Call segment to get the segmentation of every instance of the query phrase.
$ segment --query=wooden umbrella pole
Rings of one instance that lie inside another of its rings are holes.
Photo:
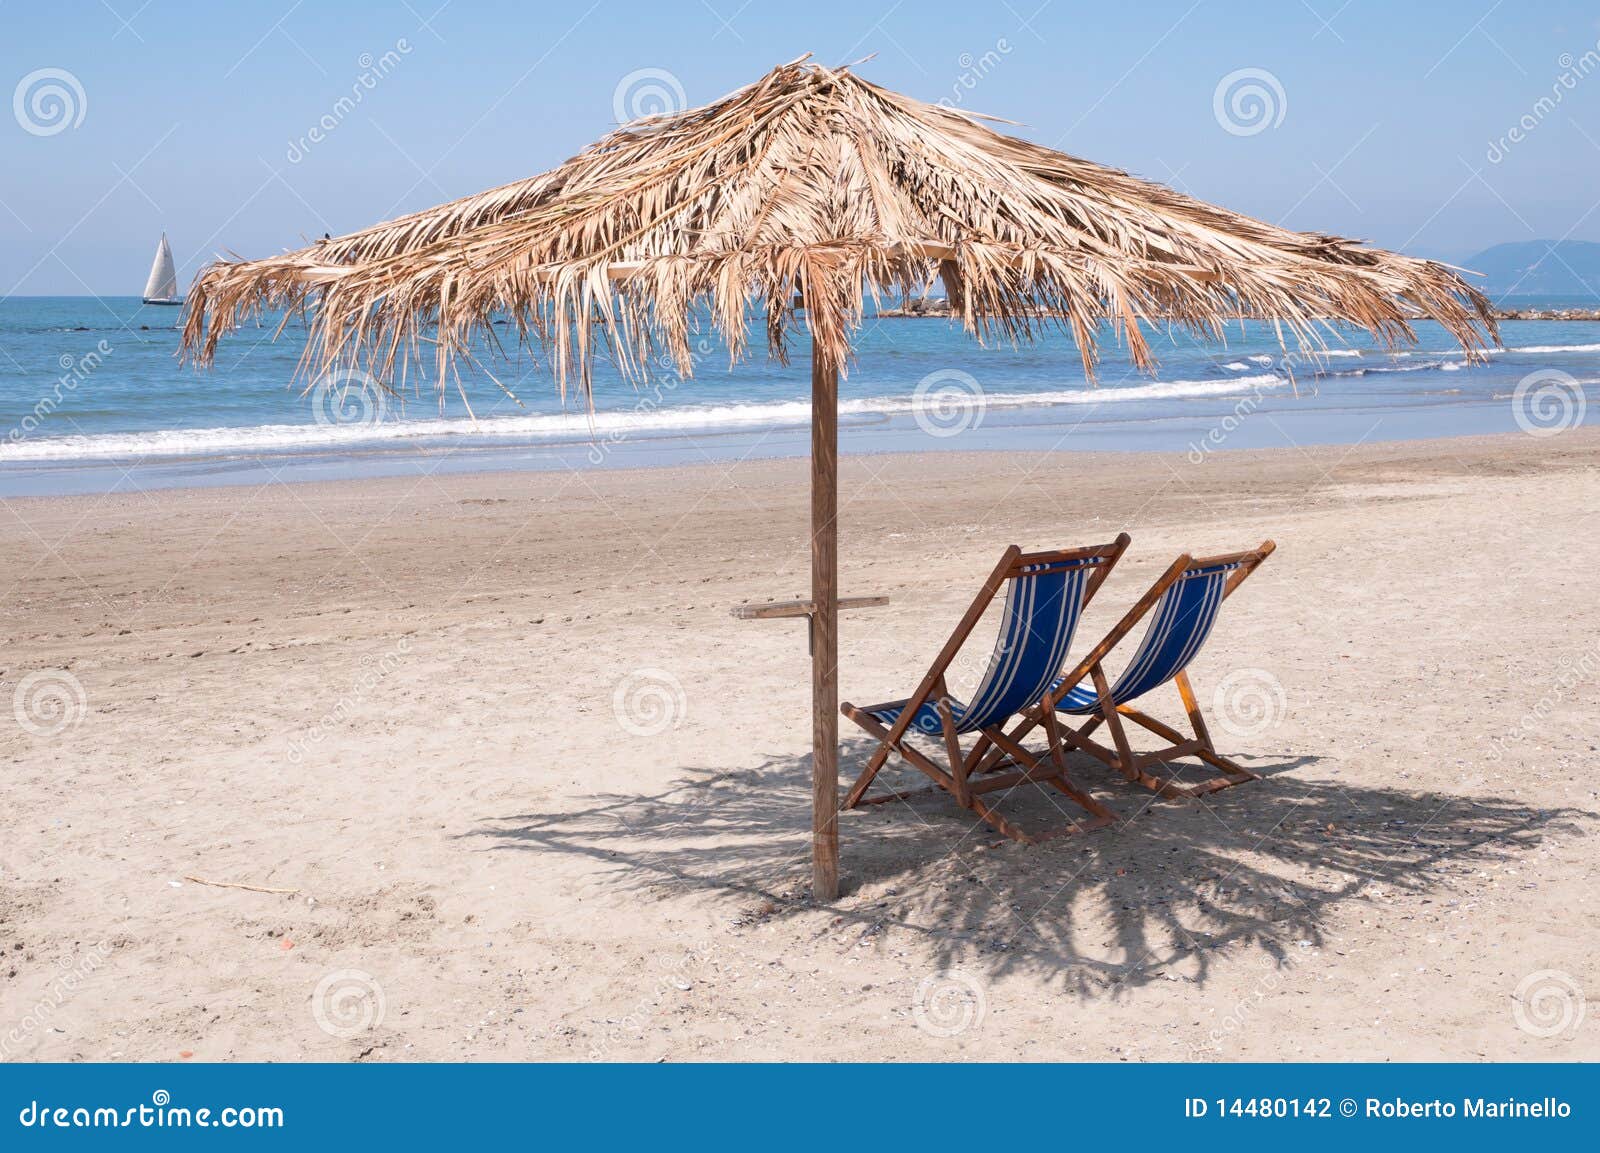
[[[813,896],[819,902],[834,901],[838,895],[838,747],[837,460],[837,366],[814,350],[812,364],[812,433],[811,456],[812,559],[813,765]]]

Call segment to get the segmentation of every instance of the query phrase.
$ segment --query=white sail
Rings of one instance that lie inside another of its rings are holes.
[[[166,234],[163,232],[143,295],[146,301],[167,301],[176,300],[178,295],[175,265]]]

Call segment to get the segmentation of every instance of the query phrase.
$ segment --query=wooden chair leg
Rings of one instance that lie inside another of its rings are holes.
[[[1261,775],[1238,763],[1217,753],[1212,749],[1200,749],[1195,755],[1234,778],[1228,784],[1239,784],[1262,779]]]
[[[1128,705],[1118,706],[1119,714],[1174,744],[1180,743],[1186,739],[1177,729]]]
[[[870,762],[868,766],[856,780],[848,791],[842,804],[842,808],[848,810],[856,807],[862,803],[863,798],[882,766],[881,760],[875,765]]]
[[[952,778],[954,782],[956,800],[964,807],[971,807],[972,798],[968,785],[966,761],[960,747],[959,738],[942,677],[938,685],[937,710],[939,714],[946,753],[949,760]]]
[[[1072,784],[1065,758],[1065,749],[1062,734],[1063,727],[1052,709],[1043,719],[1043,726],[1046,730],[1052,756],[1060,770],[1061,776],[1052,782],[1059,789],[1098,816],[1107,816],[1115,819],[1115,814],[1081,791]]]
[[[1192,686],[1185,670],[1173,678],[1196,737],[1203,744],[1193,755],[1219,769],[1225,774],[1225,778],[1216,778],[1191,786],[1198,792],[1213,792],[1232,785],[1261,780],[1260,775],[1222,755],[1216,749]],[[1176,730],[1144,714],[1126,708],[1121,711],[1141,725],[1176,744],[1183,739]]]
[[[970,802],[967,807],[987,823],[1009,838],[1024,844],[1036,844],[1037,839],[1023,832],[978,798],[974,796],[970,798]]]
[[[1251,780],[1260,780],[1259,776],[1227,760],[1204,745],[1198,736],[1192,739],[1186,738],[1175,728],[1130,706],[1124,705],[1117,708],[1118,716],[1130,720],[1171,743],[1170,748],[1147,755],[1144,760],[1158,759],[1165,755],[1197,757],[1222,770],[1226,775],[1185,785],[1168,782],[1169,795],[1200,796]]]
[[[942,770],[913,746],[903,743],[897,749],[908,763],[928,776],[941,789],[954,797],[957,792],[956,779]],[[969,794],[964,806],[1004,835],[1025,844],[1035,843],[1034,839],[1009,822],[978,798]],[[843,707],[846,715],[869,733],[887,744],[891,732],[868,713],[849,705]],[[856,789],[864,793],[866,784],[870,784],[870,779],[865,772],[851,792],[854,801],[845,807],[853,808],[864,802]]]
[[[872,753],[866,767],[848,791],[842,807],[847,810],[857,807],[875,778],[887,762],[888,757],[893,750],[887,740],[888,730],[878,726],[882,733],[879,746]],[[861,718],[869,716],[845,701],[841,710],[849,717],[865,727]]]
[[[1043,717],[1043,726],[1046,730],[1047,740],[1052,757],[1063,772],[1067,769],[1061,735],[1061,726],[1053,710],[1049,710]]]
[[[1110,731],[1119,762],[1115,767],[1131,779],[1135,779],[1132,750],[1111,697],[1110,686],[1101,666],[1095,665],[1091,670],[1091,676],[1100,702],[1101,716]],[[1079,735],[1087,736],[1088,726]]]
[[[986,735],[980,733],[971,751],[967,754],[965,762],[969,776],[979,769],[979,765],[986,759],[986,755],[991,749],[992,743]]]
[[[1112,736],[1117,758],[1112,766],[1130,781],[1140,784],[1164,797],[1173,798],[1191,795],[1182,787],[1156,777],[1140,769],[1122,722],[1122,715],[1110,699],[1110,687],[1102,669],[1097,664],[1091,672],[1101,705],[1101,714]]]
[[[1119,818],[1115,812],[1102,804],[1090,795],[1080,790],[1064,777],[1054,777],[1049,783],[1093,815],[1095,820],[1086,823],[1076,824],[1071,831],[1088,831],[1116,823]]]
[[[1219,754],[1216,750],[1186,671],[1178,673],[1175,681],[1183,703],[1194,729],[1196,737],[1203,742],[1203,747],[1196,755],[1235,779],[1229,783],[1261,780],[1260,775]]]
[[[1095,820],[1087,822],[1073,822],[1073,831],[1086,831],[1114,823],[1117,819],[1117,815],[1092,797],[1073,786],[1066,778],[1063,764],[1057,764],[1049,775],[1039,774],[1035,779],[1041,783],[1049,783],[1073,800],[1092,815]],[[1003,748],[1033,775],[1044,763],[997,729],[990,733],[997,746]]]
[[[929,776],[940,786],[953,793],[955,784],[952,778],[913,746],[902,742],[896,750],[911,764]],[[887,743],[889,730],[870,715],[852,707],[846,714],[870,734]]]
[[[1082,752],[1100,761],[1109,767],[1117,768],[1119,761],[1119,754],[1115,748],[1109,748],[1088,736],[1105,721],[1104,715],[1096,714],[1090,717],[1086,723],[1076,730],[1065,724],[1060,725],[1059,732],[1064,751],[1070,749]]]
[[[991,741],[987,750],[973,771],[978,774],[988,773],[997,770],[1008,755]],[[1029,731],[1036,722],[1031,720],[1012,734],[1013,738],[1019,739]]]
[[[882,743],[846,798],[845,808],[916,795],[908,792],[866,799],[864,793],[890,750],[899,752],[908,763],[929,777],[937,786],[1004,836],[1028,845],[1059,836],[1096,829],[1115,823],[1118,815],[1066,779],[1063,763],[1049,764],[1006,736],[997,726],[982,731],[978,740],[994,747],[980,746],[964,758],[948,702],[942,694],[936,706],[940,714],[949,773],[932,762],[925,754],[903,740],[891,749],[889,743],[890,731],[869,714],[849,704],[842,706],[845,714]],[[977,792],[1011,788],[1024,783],[1050,785],[1063,793],[1086,811],[1091,819],[1074,821],[1067,827],[1034,838],[1007,820],[979,796]],[[971,780],[971,768],[979,759],[981,749],[1012,759],[1023,771],[1003,778],[986,778],[975,785]]]
[[[1193,727],[1195,735],[1209,747],[1211,743],[1207,727],[1185,670],[1178,673],[1174,680],[1186,712]]]

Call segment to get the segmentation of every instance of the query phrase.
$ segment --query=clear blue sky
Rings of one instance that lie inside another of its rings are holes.
[[[558,4],[407,0],[319,4],[281,0],[233,4],[149,0],[0,2],[0,95],[14,98],[0,115],[0,294],[137,294],[159,232],[169,231],[184,283],[215,252],[257,256],[541,171],[612,127],[618,82],[644,68],[668,71],[696,105],[808,50],[830,64],[878,54],[860,70],[871,80],[929,100],[950,96],[963,72],[983,71],[963,105],[1021,122],[1023,135],[1294,228],[1335,232],[1452,260],[1499,241],[1557,237],[1600,241],[1600,67],[1580,76],[1600,40],[1600,12],[1589,2],[1338,0],[946,3],[936,0],[813,0],[805,5],[721,0],[573,0]],[[1251,135],[1227,131],[1213,107],[1219,81],[1242,68],[1269,72],[1270,126]],[[53,84],[66,93],[69,124],[32,109],[28,96]],[[387,51],[395,61],[351,109],[336,106]],[[1495,163],[1486,153],[1526,116],[1535,125]],[[327,117],[335,126],[292,161],[291,146]],[[1566,71],[1576,78],[1555,107],[1537,108]],[[65,70],[77,84],[43,75],[21,94],[17,86],[44,68]]]

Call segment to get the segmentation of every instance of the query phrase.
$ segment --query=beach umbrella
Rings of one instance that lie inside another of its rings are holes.
[[[1214,339],[1231,320],[1260,319],[1274,323],[1285,348],[1315,353],[1331,325],[1363,328],[1388,347],[1413,340],[1413,320],[1434,319],[1472,355],[1498,337],[1487,300],[1447,267],[1330,236],[1289,231],[999,131],[987,117],[917,101],[803,57],[706,106],[628,123],[547,173],[275,257],[212,263],[189,292],[182,343],[188,356],[209,364],[221,335],[267,309],[304,310],[310,327],[302,371],[313,377],[356,368],[398,388],[409,365],[427,358],[438,388],[460,388],[459,365],[500,340],[492,322],[509,317],[520,344],[546,360],[561,391],[588,395],[596,356],[610,359],[625,379],[642,382],[666,357],[685,375],[693,373],[695,327],[707,316],[737,361],[749,351],[752,323],[762,323],[768,353],[785,362],[795,335],[809,333],[812,401],[811,512],[813,668],[813,888],[821,901],[837,895],[837,386],[866,306],[881,294],[922,292],[941,282],[955,318],[979,341],[1025,341],[1051,328],[1069,331],[1092,379],[1100,339],[1119,339],[1141,369],[1155,363],[1141,324],[1163,322]]]

